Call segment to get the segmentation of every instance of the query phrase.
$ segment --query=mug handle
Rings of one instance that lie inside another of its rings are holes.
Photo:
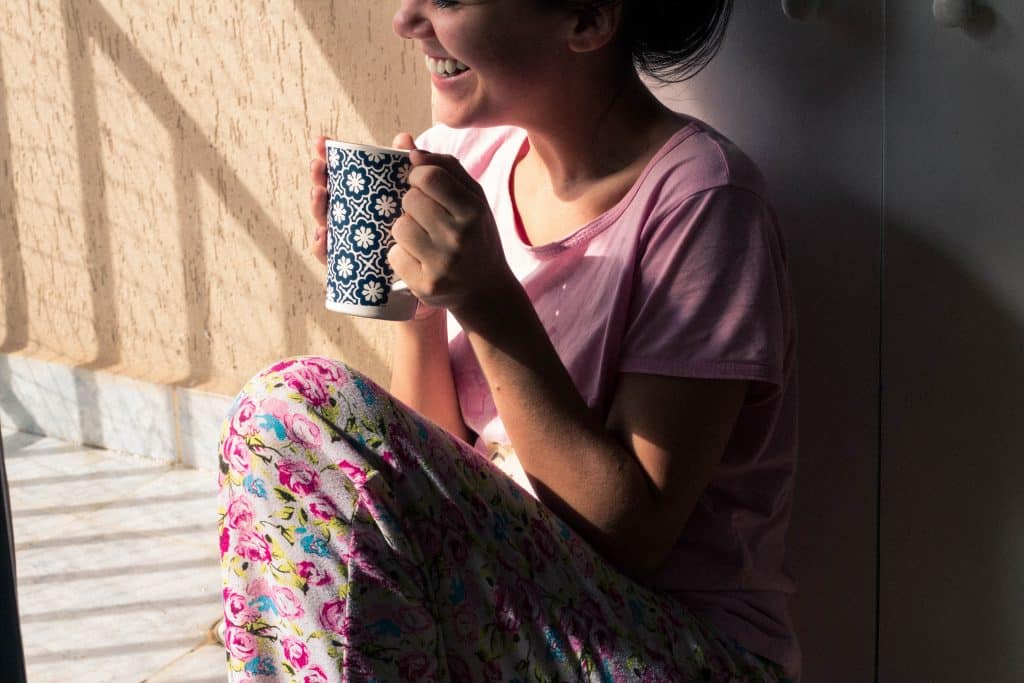
[[[403,294],[403,296],[414,296],[408,286],[404,281],[400,279],[395,279],[391,284],[390,289],[392,293],[398,292]]]
[[[388,307],[394,311],[395,317],[390,319],[400,319],[400,321],[410,321],[416,316],[416,312],[420,307],[420,301],[406,283],[400,280],[396,280],[391,285],[391,292],[388,302]]]
[[[409,302],[414,315],[419,305],[419,300],[411,291],[403,280],[397,279],[391,285],[390,292],[397,300]]]

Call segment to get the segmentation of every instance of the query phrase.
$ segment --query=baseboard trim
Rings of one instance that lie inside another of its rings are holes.
[[[218,467],[217,444],[221,425],[234,397],[137,380],[104,372],[71,367],[27,357],[0,354],[0,421],[19,430],[81,444],[130,453],[185,466],[214,470]]]

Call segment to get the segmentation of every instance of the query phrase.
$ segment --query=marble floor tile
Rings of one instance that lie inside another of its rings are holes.
[[[95,643],[79,643],[68,637],[57,649],[26,656],[26,665],[29,683],[133,683],[146,680],[170,662],[179,659],[198,646],[198,639],[187,637],[157,638],[138,633],[133,639]]]
[[[20,513],[13,521],[16,546],[43,540],[51,538],[61,530],[70,527],[76,518],[74,514],[62,509],[58,506],[39,508],[27,508],[19,501],[16,505],[21,508]]]
[[[151,461],[136,462],[113,457],[99,457],[91,453],[84,453],[78,458],[67,457],[62,465],[40,463],[39,470],[28,475],[9,476],[9,489],[13,505],[22,508],[51,507],[65,505],[83,506],[131,497],[137,489],[161,476],[169,470],[170,466]]]
[[[40,440],[20,449],[18,454],[10,459],[16,462],[34,462],[47,469],[68,475],[81,474],[88,474],[96,471],[98,465],[105,470],[124,468],[141,469],[155,466],[167,468],[170,464],[143,457],[87,446],[70,444],[48,437],[39,437]]]
[[[100,507],[89,515],[98,525],[107,528],[157,532],[164,538],[170,538],[213,551],[217,548],[217,474],[204,470],[175,468],[137,488],[131,497]]]
[[[183,463],[192,467],[216,471],[219,458],[217,449],[222,424],[235,398],[232,397],[180,388],[175,390],[178,413],[180,456]]]
[[[227,679],[227,671],[224,647],[218,643],[204,645],[175,661],[146,681],[146,683],[224,683]]]
[[[197,606],[220,608],[220,576],[217,554],[200,552],[183,544],[173,543],[158,557],[119,556],[107,562],[59,562],[60,557],[51,562],[18,562],[20,608],[24,623],[43,623],[56,617],[80,614],[88,616],[90,612],[143,612],[186,603]]]
[[[210,629],[220,616],[219,572],[215,564],[198,567],[179,566],[169,571],[164,568],[136,574],[122,573],[98,577],[93,574],[72,573],[65,582],[23,585],[19,588],[23,639],[32,647],[26,647],[30,675],[43,672],[59,681],[105,680],[108,673],[117,673],[108,680],[141,681],[207,640]],[[91,678],[84,677],[85,668]]]
[[[124,454],[66,445],[56,440],[4,430],[4,440],[11,486],[22,633],[31,683],[90,683],[158,680],[202,683],[225,680],[222,646],[211,646],[210,628],[221,616],[219,550],[216,540],[216,473],[172,467]],[[218,666],[206,672],[210,660]]]

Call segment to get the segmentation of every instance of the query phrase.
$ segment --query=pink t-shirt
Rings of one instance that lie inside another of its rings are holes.
[[[527,141],[525,130],[513,127],[456,130],[438,125],[419,136],[417,147],[456,156],[487,194],[510,266],[526,290],[554,346],[585,401],[602,416],[607,416],[619,372],[693,377],[751,380],[750,388],[721,461],[665,565],[651,583],[674,594],[749,649],[783,665],[796,680],[801,660],[786,601],[796,587],[784,565],[784,539],[791,511],[796,451],[795,323],[783,239],[757,167],[729,141],[702,122],[690,118],[653,157],[629,192],[612,208],[556,243],[532,247],[517,226],[510,189],[510,171]],[[453,318],[449,318],[450,357],[463,418],[484,451],[488,443],[509,441],[473,351]]]

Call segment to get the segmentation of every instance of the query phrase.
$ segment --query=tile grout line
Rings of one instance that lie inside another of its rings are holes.
[[[175,448],[175,463],[178,465],[185,465],[184,461],[183,442],[181,432],[180,417],[179,392],[177,387],[170,386],[172,401],[172,419],[174,428]]]
[[[183,654],[173,659],[139,683],[147,683],[165,672],[169,671],[174,665],[207,646],[217,644],[218,642],[213,634],[213,630],[219,622],[219,620],[209,627],[203,635],[203,640]]]

